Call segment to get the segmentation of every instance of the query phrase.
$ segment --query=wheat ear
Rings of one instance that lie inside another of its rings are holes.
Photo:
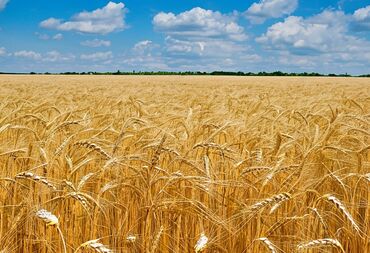
[[[274,204],[270,211],[270,213],[274,212],[280,205],[281,203],[290,199],[291,197],[292,196],[288,193],[286,193],[284,192],[265,199],[252,205],[250,209],[252,211],[258,211],[269,205],[270,205]]]
[[[45,185],[49,188],[55,191],[58,189],[44,177],[39,176],[34,174],[30,172],[21,172],[15,176],[15,179],[28,179],[36,182],[40,182]]]
[[[100,239],[93,239],[95,240],[90,240],[82,244],[74,251],[75,253],[81,248],[89,248],[96,251],[96,252],[103,253],[112,253],[113,251],[105,246],[105,245],[99,242]]]
[[[55,215],[48,211],[44,209],[41,209],[36,212],[36,217],[37,217],[42,220],[46,223],[46,226],[56,226],[58,232],[61,238],[63,245],[64,253],[68,252],[67,251],[66,247],[66,243],[62,232],[59,226],[59,220]]]
[[[325,247],[334,247],[340,249],[343,253],[345,252],[340,242],[336,239],[329,238],[326,238],[322,239],[318,239],[303,243],[299,244],[298,247],[299,252],[300,250],[316,248]]]
[[[276,247],[268,238],[264,237],[260,238],[259,238],[256,240],[262,241],[270,251],[272,253],[276,253],[277,251]]]
[[[343,214],[346,218],[351,224],[354,230],[360,233],[361,231],[359,227],[352,216],[349,212],[345,206],[339,199],[334,196],[330,195],[327,195],[325,196],[327,200],[335,205]]]
[[[195,251],[195,253],[202,252],[207,246],[208,241],[208,237],[203,233],[201,233],[201,235],[196,244],[194,247]]]

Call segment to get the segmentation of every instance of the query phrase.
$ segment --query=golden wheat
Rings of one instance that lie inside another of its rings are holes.
[[[0,75],[0,252],[115,252],[150,253],[241,252],[370,252],[370,132],[370,100],[369,79],[351,78],[285,78],[162,76],[22,76]]]

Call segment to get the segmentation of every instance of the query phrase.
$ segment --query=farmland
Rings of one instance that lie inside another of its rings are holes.
[[[195,252],[370,252],[370,80],[365,78],[237,77],[153,76],[22,76],[1,75],[0,80],[0,252]]]

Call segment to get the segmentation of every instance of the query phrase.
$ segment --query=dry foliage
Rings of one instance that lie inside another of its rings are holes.
[[[370,85],[368,79],[310,78],[167,77],[86,76],[0,76],[0,186],[0,252],[179,252],[370,252],[370,172]]]

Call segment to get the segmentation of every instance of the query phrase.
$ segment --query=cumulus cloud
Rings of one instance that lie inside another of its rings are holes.
[[[369,30],[370,32],[370,4],[369,6],[356,10],[353,15],[353,24],[355,29],[360,30]]]
[[[298,5],[298,0],[262,0],[257,3],[253,3],[244,14],[245,14],[246,18],[250,20],[251,23],[258,24],[264,23],[267,19],[272,18],[277,18],[282,17],[288,15],[292,13],[297,9]]]
[[[248,48],[246,43],[247,37],[243,27],[237,24],[237,14],[224,14],[217,11],[207,10],[197,7],[190,10],[177,14],[160,12],[153,19],[154,30],[165,34],[165,41],[162,53],[169,65],[173,66],[176,65],[187,68],[196,62],[204,64],[208,66],[215,66],[215,63],[220,64],[225,64],[224,60],[228,58],[236,58],[245,53]],[[197,66],[193,65],[194,69]]]
[[[108,52],[97,52],[90,54],[83,54],[79,57],[83,60],[100,61],[105,61],[110,59],[113,58],[113,53],[110,51],[106,51]]]
[[[279,49],[290,49],[297,52],[301,52],[309,50],[318,52],[341,51],[349,50],[347,46],[357,44],[359,41],[354,37],[346,34],[348,17],[341,11],[331,11],[327,10],[317,15],[306,19],[302,17],[292,16],[286,18],[283,22],[279,22],[269,27],[266,33],[257,39],[258,42],[268,45],[272,48]]]
[[[370,41],[356,36],[350,33],[349,24],[352,18],[351,15],[347,15],[341,11],[324,10],[321,14],[306,18],[294,16],[287,17],[283,22],[279,22],[269,27],[266,33],[255,40],[262,44],[265,49],[272,50],[278,55],[278,61],[282,64],[286,64],[290,61],[290,65],[300,66],[308,68],[311,67],[317,71],[321,72],[325,69],[335,70],[335,68],[340,69],[344,69],[350,63],[355,63],[359,65],[366,66],[370,58],[370,52],[364,49],[370,48]]]
[[[3,10],[6,6],[6,4],[10,1],[8,0],[0,0],[0,11]]]
[[[30,51],[22,50],[23,51],[18,51],[14,53],[14,56],[22,58],[25,58],[33,60],[38,60],[42,59],[42,58],[41,54],[34,51]]]
[[[99,47],[107,47],[111,46],[111,41],[107,40],[93,39],[94,40],[89,40],[83,41],[80,43],[81,45],[94,48]]]
[[[244,31],[244,28],[237,24],[234,16],[226,15],[216,11],[207,10],[197,7],[187,11],[183,12],[177,15],[171,12],[167,13],[162,12],[157,14],[153,19],[153,24],[155,29],[168,35],[175,36],[198,37],[216,38],[221,37],[237,41],[244,41],[247,37]]]
[[[104,7],[90,12],[84,11],[73,16],[70,20],[66,21],[60,20],[62,19],[50,18],[45,20],[40,23],[41,27],[49,29],[53,29],[63,31],[75,31],[84,33],[99,34],[107,34],[115,31],[124,29],[126,27],[125,22],[125,17],[126,11],[125,6],[122,2],[118,3],[110,2]]]

